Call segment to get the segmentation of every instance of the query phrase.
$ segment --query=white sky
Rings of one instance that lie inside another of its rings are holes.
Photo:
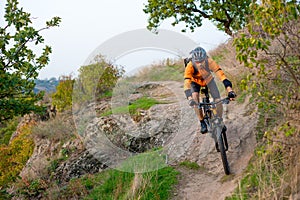
[[[42,32],[46,44],[51,46],[53,51],[50,57],[50,64],[40,71],[39,78],[44,79],[45,78],[58,77],[62,75],[76,74],[79,68],[84,62],[90,54],[95,49],[104,42],[112,37],[125,32],[137,29],[146,28],[148,16],[143,11],[144,5],[148,2],[144,0],[60,0],[19,0],[20,4],[24,9],[24,11],[29,12],[33,18],[34,27],[38,28],[42,28],[45,22],[55,16],[63,18],[60,26]],[[226,41],[228,37],[225,33],[218,31],[210,22],[205,22],[203,26],[199,28],[193,33],[182,33],[190,38],[208,50],[212,49],[221,43]],[[171,26],[171,20],[163,23],[161,28],[181,33],[180,25],[175,27]],[[133,59],[135,55],[130,55],[126,58],[119,59],[118,63],[126,67]],[[0,1],[0,26],[3,26],[4,1]],[[153,54],[153,60],[157,59],[157,52]],[[169,56],[160,52],[161,56],[158,58]],[[139,63],[139,65],[145,65],[150,63]]]

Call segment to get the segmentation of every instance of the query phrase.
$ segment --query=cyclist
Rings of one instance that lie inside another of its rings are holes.
[[[200,122],[201,130],[201,134],[207,133],[207,126],[203,119],[203,111],[198,109],[199,99],[199,94],[201,87],[204,87],[206,90],[209,89],[211,95],[216,102],[220,98],[220,94],[211,72],[214,72],[218,78],[222,81],[228,93],[228,97],[232,100],[237,96],[232,89],[232,84],[226,77],[223,71],[217,63],[212,59],[208,57],[206,51],[202,47],[198,47],[190,52],[190,61],[187,63],[184,74],[184,91],[187,99],[190,106],[194,108],[196,114]],[[217,106],[217,114],[222,118],[223,108],[222,103]]]

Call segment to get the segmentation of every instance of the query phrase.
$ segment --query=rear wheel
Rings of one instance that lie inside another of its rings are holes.
[[[221,130],[219,126],[217,129],[217,137],[218,149],[220,150],[223,166],[225,174],[228,175],[230,174],[230,170],[229,165],[227,158],[226,151],[224,144],[224,140],[223,135],[221,132]]]

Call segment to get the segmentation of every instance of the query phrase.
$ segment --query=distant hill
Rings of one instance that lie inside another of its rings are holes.
[[[47,79],[41,79],[43,80],[39,79],[35,80],[35,83],[36,85],[34,89],[34,92],[37,93],[40,91],[45,91],[46,93],[50,93],[55,91],[56,90],[56,86],[59,84],[59,80],[54,77],[53,78]]]

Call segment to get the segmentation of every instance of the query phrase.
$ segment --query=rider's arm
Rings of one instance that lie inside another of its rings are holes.
[[[210,70],[215,73],[218,78],[222,81],[227,91],[228,92],[232,91],[232,84],[227,78],[224,73],[224,72],[221,68],[215,61],[210,58],[208,58],[209,66]]]
[[[192,65],[192,62],[189,62],[185,69],[184,78],[184,91],[187,99],[192,99],[191,85],[193,73],[194,73],[194,69]]]

